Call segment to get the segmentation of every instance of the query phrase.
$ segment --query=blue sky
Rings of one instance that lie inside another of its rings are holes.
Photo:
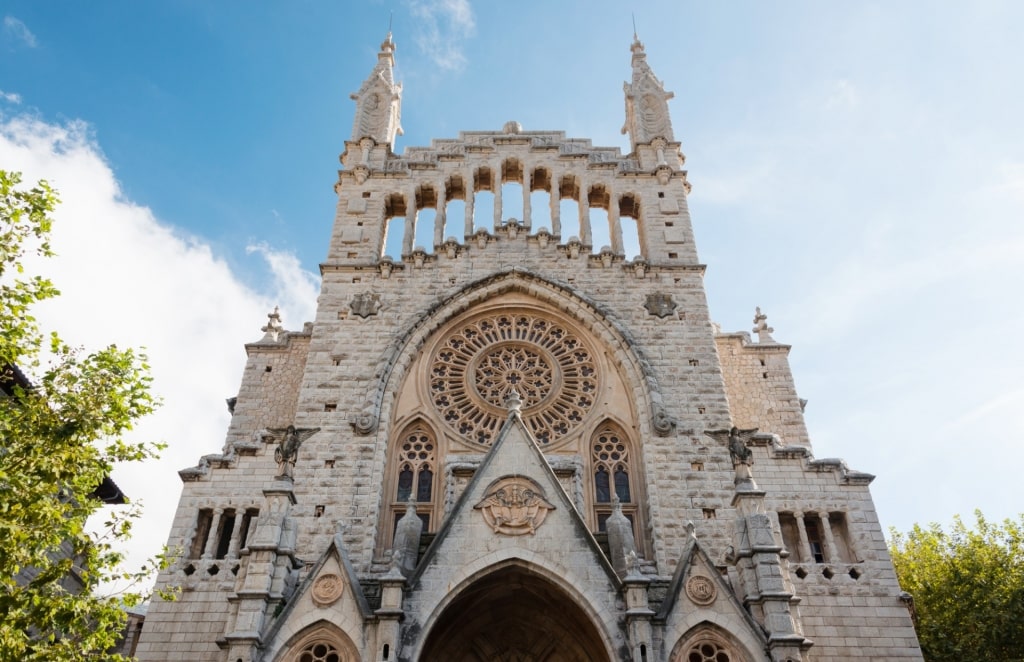
[[[149,348],[165,408],[140,431],[171,442],[164,459],[141,476],[119,471],[114,477],[146,502],[151,521],[138,535],[150,548],[165,539],[179,488],[175,471],[220,448],[228,420],[222,399],[234,393],[244,357],[241,344],[256,339],[269,307],[280,302],[290,329],[311,318],[317,271],[333,221],[336,160],[351,129],[354,93],[370,70],[392,13],[398,78],[404,83],[401,150],[464,130],[495,129],[514,119],[528,129],[556,129],[624,150],[622,82],[628,78],[633,14],[654,71],[676,95],[669,105],[693,185],[691,209],[713,317],[727,330],[750,330],[754,306],[763,307],[779,341],[793,344],[791,360],[817,457],[843,456],[856,469],[879,474],[872,488],[883,526],[941,521],[979,507],[992,519],[1022,512],[1018,468],[1024,460],[1022,350],[1024,265],[1023,3],[1015,2],[635,2],[491,2],[441,1],[248,3],[168,2],[45,3],[8,0],[0,11],[0,166],[51,179],[62,192],[57,261],[44,267],[66,294],[40,316],[75,342],[97,345],[112,339]]]

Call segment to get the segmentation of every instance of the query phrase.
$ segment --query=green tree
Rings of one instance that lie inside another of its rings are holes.
[[[29,312],[33,304],[59,294],[48,278],[26,276],[23,261],[26,254],[52,255],[48,239],[57,196],[45,181],[31,188],[20,187],[20,174],[0,171],[0,379],[6,393],[0,393],[0,661],[25,660],[55,662],[121,658],[106,653],[115,642],[125,621],[124,607],[138,604],[137,582],[150,573],[152,564],[134,574],[117,569],[123,557],[118,551],[139,511],[111,512],[100,530],[87,528],[86,522],[103,504],[91,495],[116,463],[153,457],[160,446],[128,442],[123,437],[136,420],[153,410],[155,403],[149,392],[150,379],[143,355],[111,346],[88,355],[66,344],[55,334],[45,335]],[[130,588],[99,596],[97,589],[116,581],[127,582]],[[77,578],[84,590],[68,590],[69,578]],[[31,381],[18,379],[21,368]]]
[[[927,528],[916,525],[906,535],[891,529],[890,551],[901,586],[913,596],[917,617],[917,631],[925,658],[930,662],[982,662],[1024,660],[1024,516],[995,525],[986,521],[980,511],[975,511],[975,528],[968,528],[957,515],[949,532],[932,522]]]

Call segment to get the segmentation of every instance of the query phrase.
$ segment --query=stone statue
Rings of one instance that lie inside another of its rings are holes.
[[[297,428],[292,424],[285,428],[271,428],[267,430],[273,438],[280,439],[279,447],[275,451],[275,460],[278,464],[279,475],[276,477],[291,479],[293,470],[297,459],[297,452],[301,443],[320,430],[322,428]]]
[[[726,443],[735,464],[747,465],[751,464],[752,451],[747,447],[746,443],[753,435],[757,433],[758,428],[748,429],[740,429],[734,426],[729,429],[709,430],[705,431],[704,434],[715,439],[720,442]]]

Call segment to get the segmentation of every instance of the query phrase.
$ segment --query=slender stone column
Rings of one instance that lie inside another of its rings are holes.
[[[559,238],[561,234],[560,211],[560,202],[561,198],[558,184],[556,180],[552,179],[550,183],[549,196],[551,226],[551,233]],[[564,244],[564,239],[559,240]]]
[[[475,191],[471,176],[468,188],[465,195],[465,209],[464,232],[464,238],[468,240],[474,234],[474,213]]]
[[[415,238],[415,225],[417,213],[415,198],[415,193],[411,190],[407,195],[407,205],[406,220],[404,225],[404,229],[402,245],[402,257],[412,254],[413,246]]]
[[[240,544],[240,534],[242,522],[244,518],[244,509],[235,509],[235,515],[234,524],[226,557],[232,559],[237,558]]]
[[[207,537],[206,545],[201,558],[204,559],[210,559],[214,557],[217,543],[219,537],[218,530],[223,512],[223,508],[216,508],[213,513],[209,533]]]
[[[531,187],[531,180],[528,169],[524,164],[522,189],[523,197],[523,219],[521,219],[525,229],[529,230],[532,226]]]
[[[500,165],[496,168],[493,168],[492,185],[494,195],[493,224],[495,232],[501,227],[503,214],[501,170]]]
[[[446,189],[443,183],[438,188],[436,213],[435,217],[434,240],[434,250],[444,242],[444,230],[446,223],[447,204],[446,193]]]
[[[804,515],[801,511],[794,514],[800,541],[800,560],[803,562],[813,562],[814,558],[810,548],[810,544],[805,525]]]
[[[615,198],[615,195],[610,193],[610,199],[608,211],[609,232],[612,251],[617,255],[624,254],[624,249],[622,231],[619,211],[619,207]]]
[[[840,559],[835,543],[829,520],[828,512],[822,511],[818,513],[821,522],[822,534],[824,539],[826,555],[826,561],[830,563],[837,563]]]
[[[580,238],[582,244],[592,250],[592,232],[590,220],[589,207],[589,199],[584,187],[581,188],[579,204]]]

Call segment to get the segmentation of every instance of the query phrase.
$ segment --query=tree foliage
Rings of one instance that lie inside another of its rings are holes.
[[[54,334],[44,335],[30,311],[33,304],[59,294],[49,279],[25,274],[24,259],[29,253],[52,256],[48,239],[57,196],[45,181],[31,188],[20,187],[20,175],[0,170],[0,375],[6,394],[0,394],[0,660],[76,661],[120,658],[106,653],[115,642],[125,621],[124,607],[136,604],[143,597],[132,589],[101,597],[95,589],[117,580],[139,580],[151,571],[151,566],[132,574],[117,570],[122,557],[117,548],[129,534],[138,510],[107,511],[108,519],[99,530],[87,528],[86,520],[104,505],[92,495],[116,463],[151,458],[160,446],[127,442],[124,437],[136,421],[154,408],[145,356],[112,346],[89,354],[71,347]],[[28,375],[31,383],[17,377],[18,368]]]
[[[996,524],[986,521],[980,511],[975,511],[975,528],[968,528],[957,515],[949,532],[934,523],[925,528],[916,524],[907,535],[891,530],[890,550],[901,586],[913,596],[917,617],[917,631],[926,660],[930,662],[986,662],[994,660],[1015,660],[1024,657],[1024,521],[1024,515]]]

